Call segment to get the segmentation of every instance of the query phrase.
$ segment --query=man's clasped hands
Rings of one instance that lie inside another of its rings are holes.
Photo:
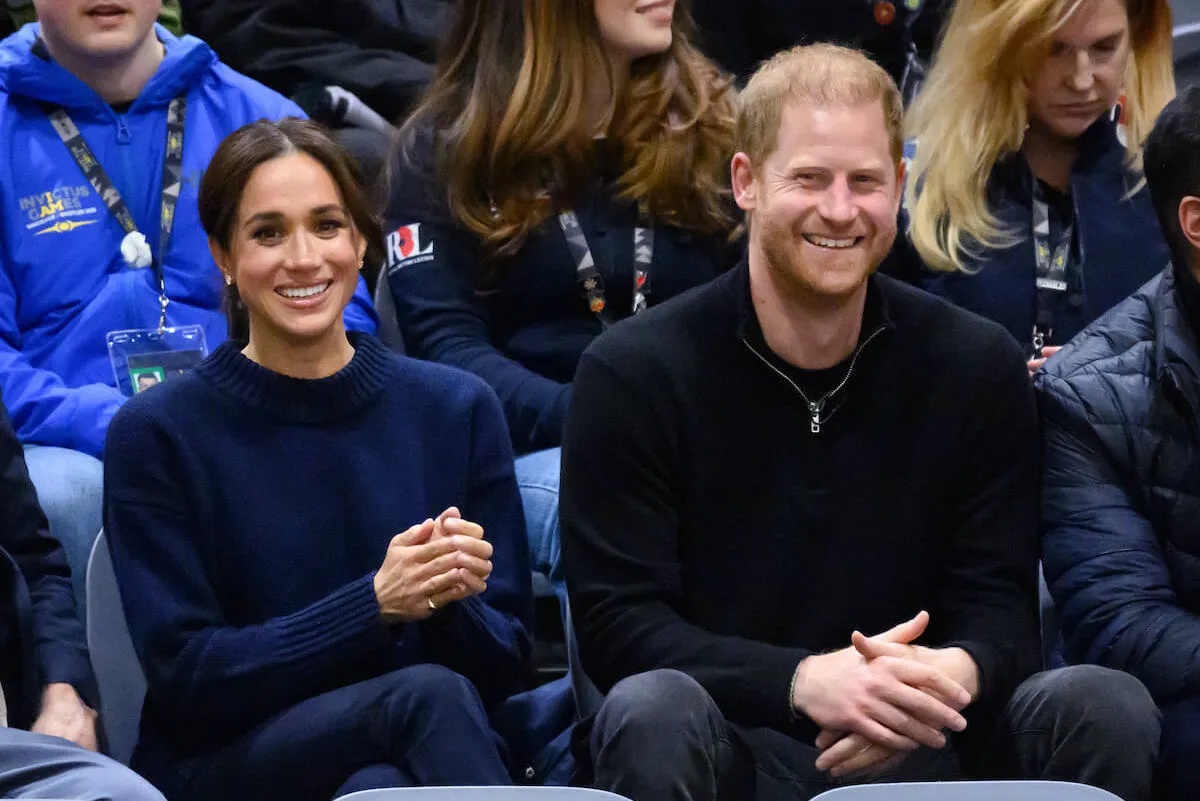
[[[930,648],[912,644],[927,628],[930,616],[924,610],[910,620],[870,638],[855,630],[848,648],[806,658],[799,664],[792,685],[792,708],[815,722],[821,729],[815,744],[821,752],[815,766],[839,778],[860,774],[881,772],[896,766],[910,752],[922,746],[938,749],[946,745],[946,731],[962,732],[967,724],[961,712],[979,693],[978,668],[969,654],[961,648]]]

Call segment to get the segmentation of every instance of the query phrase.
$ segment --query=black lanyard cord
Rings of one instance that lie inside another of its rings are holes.
[[[603,280],[595,264],[593,255],[577,216],[573,211],[562,211],[558,217],[568,248],[576,266],[577,279],[590,308],[606,328],[611,322],[610,315],[605,314],[607,302]],[[635,315],[645,310],[650,289],[650,272],[654,250],[654,229],[647,224],[648,216],[643,208],[639,208],[638,222],[633,231],[633,253],[634,269],[631,314]]]
[[[1073,251],[1075,224],[1073,211],[1054,248],[1050,244],[1050,210],[1041,186],[1037,179],[1033,176],[1032,217],[1032,229],[1036,270],[1035,285],[1037,297],[1037,309],[1032,338],[1035,358],[1041,358],[1042,348],[1051,342],[1053,336],[1055,307],[1069,289],[1068,276],[1072,269],[1081,269],[1082,265],[1075,263]]]
[[[167,113],[166,141],[163,165],[158,256],[150,261],[158,283],[160,308],[159,331],[164,330],[166,323],[166,312],[169,301],[166,292],[163,265],[173,227],[176,207],[181,188],[184,136],[187,106],[186,96],[181,95],[170,102]],[[53,127],[88,181],[126,234],[123,244],[128,243],[138,251],[146,247],[144,237],[139,231],[133,217],[119,192],[67,112],[61,107],[49,107],[46,112]],[[140,266],[137,260],[126,257],[131,266]]]

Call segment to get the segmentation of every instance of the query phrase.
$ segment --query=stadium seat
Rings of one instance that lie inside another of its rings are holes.
[[[598,711],[603,701],[604,697],[586,674],[583,668],[580,657],[568,600],[565,604],[564,615],[564,636],[566,643],[568,662],[568,669],[575,698],[578,717],[582,719]]]
[[[814,801],[1121,801],[1116,796],[1102,789],[1074,783],[1047,781],[979,781],[975,782],[935,782],[855,785],[827,791],[815,797]]]
[[[401,354],[406,352],[401,332],[396,317],[395,307],[388,282],[386,268],[379,274],[374,292],[373,301],[380,322],[377,331],[377,336],[380,341],[394,351]]]
[[[136,656],[128,629],[105,535],[102,530],[94,544],[90,555],[86,578],[87,616],[87,642],[100,693],[100,720],[107,744],[107,755],[127,765],[137,741],[141,713],[146,687],[145,677]]]
[[[520,787],[433,787],[368,790],[355,792],[341,797],[336,801],[630,801],[624,797],[604,791],[570,787]]]

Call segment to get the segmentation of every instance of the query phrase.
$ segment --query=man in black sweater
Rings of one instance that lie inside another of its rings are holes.
[[[1147,691],[1132,677],[1093,666],[1037,674],[1037,430],[1033,397],[1021,350],[1002,328],[873,272],[894,242],[902,178],[901,100],[888,74],[856,51],[818,44],[780,54],[759,71],[743,93],[732,173],[735,198],[748,215],[748,260],[714,282],[607,332],[582,356],[564,440],[561,519],[566,577],[584,668],[608,696],[592,724],[589,759],[596,785],[636,800],[808,798],[834,785],[868,780],[1016,777],[1074,780],[1102,786],[1130,801],[1149,799],[1159,720]]]

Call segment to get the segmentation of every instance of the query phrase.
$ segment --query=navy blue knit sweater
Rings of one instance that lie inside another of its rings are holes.
[[[523,518],[502,411],[496,397],[481,380],[459,370],[395,356],[370,336],[351,334],[356,355],[344,369],[324,380],[299,380],[265,370],[227,342],[191,374],[135,397],[120,410],[110,426],[105,465],[105,522],[129,626],[149,684],[135,766],[168,793],[185,781],[192,766],[236,736],[306,698],[418,662],[438,662],[470,678],[490,706],[521,688],[532,610]],[[487,593],[448,607],[424,622],[387,627],[381,619],[372,580],[394,535],[454,504],[483,527],[495,550]]]

